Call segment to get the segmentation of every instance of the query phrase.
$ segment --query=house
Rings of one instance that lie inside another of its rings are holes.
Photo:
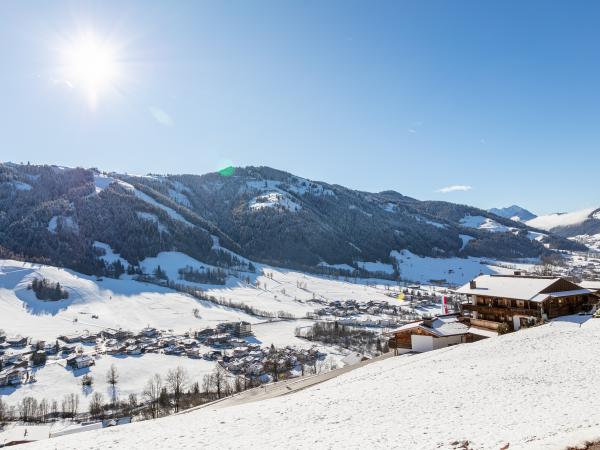
[[[87,355],[80,355],[82,356],[74,355],[70,355],[66,360],[67,366],[75,370],[78,369],[89,367],[95,364],[94,360],[91,356]]]
[[[67,344],[71,344],[81,342],[82,340],[82,335],[78,333],[67,335],[62,335],[58,337],[58,339]]]
[[[546,320],[590,310],[598,302],[599,298],[592,290],[584,288],[564,278],[526,275],[517,272],[513,275],[481,275],[454,292],[468,297],[468,302],[462,304],[462,311],[471,316],[471,325],[492,329],[497,329],[503,323],[516,330],[540,320]]]
[[[216,330],[212,328],[206,328],[202,330],[200,330],[195,332],[194,335],[196,339],[201,340],[205,339],[210,336],[214,335],[216,332]]]
[[[18,335],[17,336],[8,338],[7,337],[6,342],[10,347],[17,348],[22,348],[26,346],[29,338]]]
[[[22,367],[15,368],[14,367],[0,372],[0,387],[7,386],[11,386],[18,385],[24,383],[27,379],[29,373],[26,368]]]
[[[459,344],[471,342],[485,338],[493,334],[488,331],[476,329],[463,321],[458,313],[442,315],[431,318],[426,318],[421,320],[406,324],[388,333],[390,348],[394,348],[398,351],[403,351],[425,352]]]
[[[232,322],[220,323],[217,327],[218,332],[222,333],[227,332],[232,334],[237,337],[246,337],[252,335],[251,326],[250,322],[242,321],[237,322]]]
[[[109,328],[104,330],[103,330],[101,334],[106,339],[111,339],[124,340],[130,337],[131,333],[125,330],[119,329],[118,330]]]
[[[146,337],[154,337],[158,335],[158,331],[157,329],[153,327],[148,326],[143,329],[142,328],[141,335],[142,335]]]

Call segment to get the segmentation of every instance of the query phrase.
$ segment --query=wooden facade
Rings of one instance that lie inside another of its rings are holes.
[[[535,300],[528,300],[500,297],[479,293],[469,296],[471,302],[462,304],[462,311],[481,323],[479,326],[484,326],[491,329],[497,329],[500,323],[509,324],[511,328],[516,329],[534,322],[556,318],[562,316],[588,311],[598,302],[599,298],[593,293],[587,292],[579,286],[565,279],[559,279],[539,292]]]

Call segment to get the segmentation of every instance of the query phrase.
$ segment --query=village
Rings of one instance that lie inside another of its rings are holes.
[[[147,327],[138,332],[124,330],[106,329],[96,334],[87,333],[59,336],[55,342],[34,341],[22,336],[12,337],[0,336],[0,387],[14,386],[36,381],[32,369],[42,366],[50,360],[63,364],[66,370],[76,371],[95,365],[95,357],[99,355],[124,355],[133,357],[153,353],[214,361],[231,374],[236,375],[240,374],[261,382],[267,382],[273,380],[273,369],[269,365],[274,348],[261,348],[260,344],[252,341],[252,331],[250,322],[222,322],[214,328],[205,328],[192,333],[178,335],[151,327]],[[296,374],[293,370],[297,365],[314,366],[319,360],[323,361],[326,355],[314,348],[304,349],[288,346],[282,349],[277,349],[278,358],[282,359],[274,377],[281,376],[287,371],[288,377]]]
[[[425,287],[415,284],[385,290],[389,301],[377,300],[358,301],[351,299],[329,300],[322,299],[312,300],[318,307],[304,319],[307,325],[296,329],[295,336],[307,342],[307,346],[286,345],[279,347],[261,345],[261,341],[254,336],[253,324],[244,320],[223,322],[180,333],[147,325],[138,331],[119,328],[105,328],[94,333],[87,331],[57,336],[54,340],[38,340],[22,336],[8,336],[0,333],[0,389],[12,391],[22,386],[36,383],[39,370],[48,364],[62,367],[81,381],[101,357],[145,358],[152,354],[204,361],[213,365],[230,384],[218,397],[254,387],[319,373],[340,367],[336,364],[327,365],[328,353],[324,349],[333,345],[343,349],[349,355],[341,361],[341,366],[350,366],[388,352],[392,355],[415,354],[465,344],[540,325],[567,315],[580,315],[584,321],[594,316],[600,296],[600,282],[574,283],[560,276],[547,276],[516,271],[509,275],[480,275],[458,289]],[[124,408],[116,417],[114,412],[108,416],[127,422],[132,418],[121,413],[135,414],[136,408]],[[91,419],[87,412],[82,412],[69,419],[78,421]],[[296,323],[291,319],[268,319],[269,323]],[[14,414],[13,420],[19,421],[22,414]],[[213,398],[207,393],[201,403]]]

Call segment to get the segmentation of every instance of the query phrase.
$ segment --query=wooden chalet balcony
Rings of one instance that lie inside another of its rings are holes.
[[[484,314],[503,315],[522,315],[527,316],[540,317],[540,312],[538,309],[528,308],[505,307],[501,306],[474,305],[469,303],[463,303],[462,306],[463,311],[467,311],[476,312]]]

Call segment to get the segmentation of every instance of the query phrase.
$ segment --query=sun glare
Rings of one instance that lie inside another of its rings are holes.
[[[107,42],[102,41],[92,33],[88,33],[70,41],[64,50],[64,74],[66,82],[74,88],[81,89],[88,98],[91,107],[95,107],[97,103],[99,94],[115,82],[119,75],[115,49]]]

